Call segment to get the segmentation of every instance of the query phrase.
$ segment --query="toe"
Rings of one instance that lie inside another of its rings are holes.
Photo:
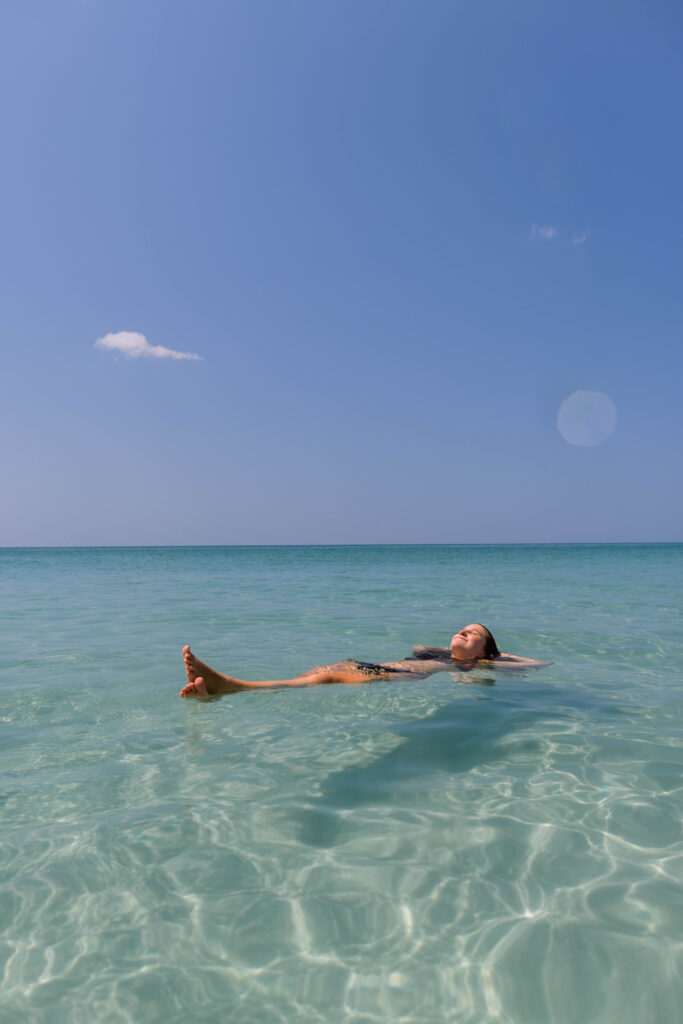
[[[180,697],[193,697],[203,699],[208,698],[209,694],[205,682],[201,677],[197,677],[194,681],[188,683],[179,693]]]

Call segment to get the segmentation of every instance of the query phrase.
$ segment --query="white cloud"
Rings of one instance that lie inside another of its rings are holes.
[[[590,230],[586,230],[586,231],[574,233],[572,237],[572,241],[573,245],[580,245],[584,243],[589,237],[591,233]]]
[[[197,360],[202,359],[198,354],[181,352],[161,346],[154,346],[149,344],[145,336],[141,333],[123,331],[115,333],[109,333],[95,341],[94,347],[102,349],[120,352],[128,358],[168,358],[178,360]]]
[[[533,224],[531,230],[530,237],[533,239],[540,239],[546,241],[551,240],[558,235],[558,229],[555,225],[541,226]]]

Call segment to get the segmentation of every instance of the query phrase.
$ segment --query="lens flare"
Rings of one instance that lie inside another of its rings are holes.
[[[606,440],[613,432],[616,426],[617,412],[615,405],[606,394],[594,391],[580,390],[568,396],[562,403],[559,410],[557,422],[558,430],[568,443],[580,446],[595,446]]]

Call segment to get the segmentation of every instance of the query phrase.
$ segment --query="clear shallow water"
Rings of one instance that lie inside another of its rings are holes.
[[[682,665],[683,545],[637,546],[36,549],[0,550],[0,590],[4,638],[0,654],[0,1020],[55,1022],[384,1022],[674,1022],[683,996]],[[479,618],[492,628],[502,649],[554,661],[552,667],[522,675],[442,673],[427,680],[239,694],[208,705],[179,701],[183,642],[215,666],[251,678],[279,676],[344,657],[378,660],[403,656],[413,643],[447,643],[453,628]]]

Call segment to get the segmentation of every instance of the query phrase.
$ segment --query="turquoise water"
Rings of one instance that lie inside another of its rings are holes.
[[[682,668],[683,545],[12,549],[0,550],[2,616],[0,808],[0,1021],[54,1022],[332,1022],[468,1022],[673,1024],[683,997]],[[290,675],[315,664],[350,657],[373,661],[403,657],[414,643],[445,644],[456,626],[484,620],[506,651],[553,661],[552,667],[517,675],[480,671],[413,681],[244,693],[206,704],[179,700],[184,642],[213,666],[250,678]]]

